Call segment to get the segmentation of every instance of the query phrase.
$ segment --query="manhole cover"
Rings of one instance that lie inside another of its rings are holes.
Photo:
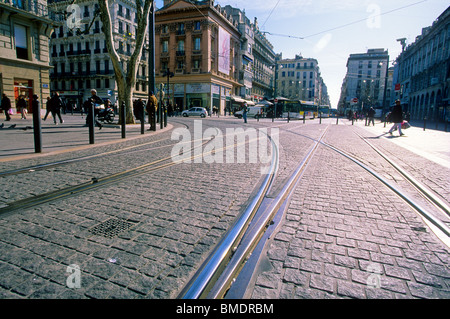
[[[122,232],[127,230],[134,226],[135,225],[134,223],[123,220],[117,219],[110,219],[90,229],[89,231],[95,235],[103,236],[104,237],[108,238],[112,238],[116,236]]]

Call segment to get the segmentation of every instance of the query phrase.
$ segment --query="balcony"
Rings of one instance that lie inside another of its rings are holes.
[[[37,16],[48,19],[49,14],[47,5],[42,5],[44,4],[37,2],[39,1],[2,1],[2,4],[11,6],[11,7],[22,10]]]
[[[184,57],[185,55],[185,51],[183,50],[184,51],[178,50],[180,51],[176,51],[176,56],[179,57]]]

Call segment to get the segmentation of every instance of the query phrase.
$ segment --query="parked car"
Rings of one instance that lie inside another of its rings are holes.
[[[208,114],[207,110],[205,108],[201,107],[192,107],[191,109],[185,110],[181,113],[183,117],[194,116],[199,116],[203,118],[207,116]]]
[[[255,118],[262,117],[263,112],[262,107],[248,107],[247,117],[253,117]],[[243,116],[243,110],[241,110],[236,112],[235,112],[234,116],[239,118],[240,120]]]

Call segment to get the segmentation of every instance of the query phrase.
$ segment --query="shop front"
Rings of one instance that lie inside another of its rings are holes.
[[[186,86],[186,104],[188,108],[195,107],[203,107],[207,109],[209,114],[211,111],[211,84],[207,83],[187,83]]]
[[[22,97],[26,102],[28,114],[32,112],[32,105],[31,105],[33,93],[33,81],[28,79],[14,78],[14,99],[16,102],[16,112],[19,113],[22,111],[17,108],[19,98]]]

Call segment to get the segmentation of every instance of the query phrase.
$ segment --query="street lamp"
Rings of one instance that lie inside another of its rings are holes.
[[[148,47],[149,45],[148,66],[149,70],[148,87],[148,97],[147,104],[150,102],[151,92],[155,92],[155,25],[154,27],[155,21],[155,1],[152,1],[149,18],[149,42]],[[149,114],[150,129],[156,132],[156,125],[155,120],[156,118],[154,110],[149,110],[149,112],[154,114]]]
[[[167,104],[166,104],[167,106],[170,102],[169,97],[170,99],[169,92],[169,82],[170,78],[174,76],[174,73],[170,71],[170,70],[168,67],[166,71],[164,71],[163,76],[166,76],[167,78]],[[162,106],[161,105],[159,114],[161,129],[162,127],[162,118],[163,114],[161,108],[162,110]],[[166,106],[164,106],[164,116],[165,114]]]

